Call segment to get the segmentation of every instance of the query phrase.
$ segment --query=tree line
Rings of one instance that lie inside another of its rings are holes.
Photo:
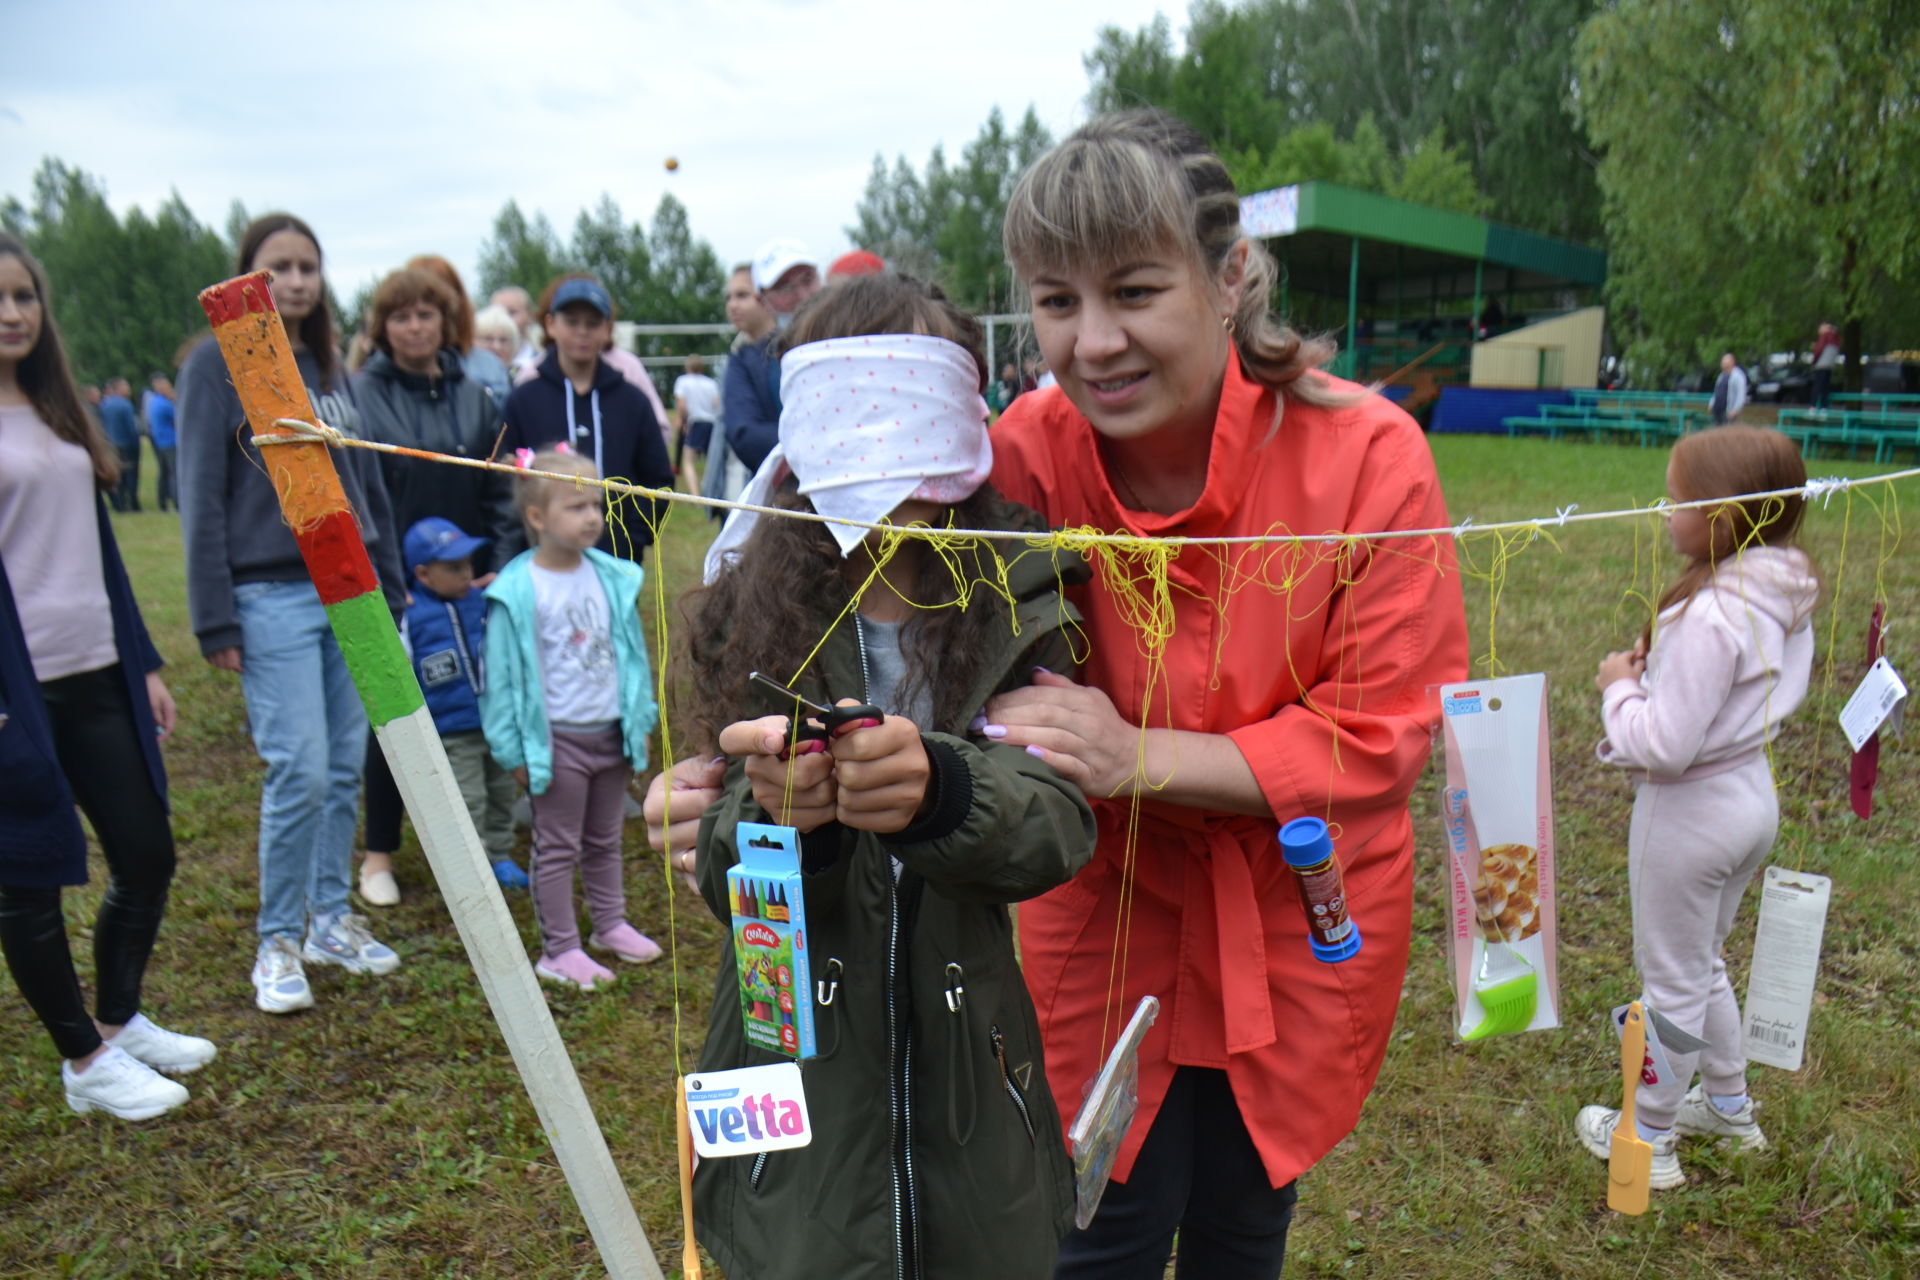
[[[1819,319],[1840,323],[1847,354],[1917,345],[1920,303],[1909,286],[1920,252],[1920,41],[1907,0],[1326,0],[1195,0],[1179,38],[1163,16],[1133,31],[1107,26],[1084,57],[1090,112],[1156,104],[1188,120],[1221,152],[1243,193],[1320,178],[1608,249],[1610,321],[1616,342],[1649,382],[1712,363],[1728,347],[1747,355],[1804,348]],[[198,223],[176,194],[152,212],[115,217],[96,178],[48,159],[27,198],[0,201],[0,223],[24,237],[53,273],[77,366],[88,379],[166,368],[181,340],[200,330],[196,289],[226,274],[244,211],[236,201],[223,234]],[[937,145],[922,164],[877,155],[846,234],[897,268],[937,280],[961,304],[985,313],[1020,309],[1023,301],[998,247],[1005,208],[1017,175],[1055,140],[1030,106],[1013,126],[997,106],[956,158]],[[563,270],[590,270],[607,284],[623,317],[652,322],[720,321],[725,269],[670,194],[646,226],[628,221],[610,196],[578,215],[565,242],[545,215],[505,202],[482,249],[477,295],[509,282],[535,289]],[[366,286],[342,312],[351,326],[372,290]]]

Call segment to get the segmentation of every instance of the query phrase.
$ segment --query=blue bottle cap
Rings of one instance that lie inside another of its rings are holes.
[[[1350,931],[1341,942],[1334,944],[1324,944],[1310,938],[1309,945],[1316,959],[1329,963],[1338,963],[1359,954],[1362,948],[1362,937],[1358,924],[1349,917]]]
[[[1290,821],[1281,827],[1278,837],[1286,863],[1292,867],[1310,867],[1326,860],[1333,852],[1333,844],[1324,821],[1315,817],[1301,817]]]

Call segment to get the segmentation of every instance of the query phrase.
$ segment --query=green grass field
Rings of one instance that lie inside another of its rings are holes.
[[[1605,1209],[1606,1171],[1571,1136],[1580,1104],[1617,1098],[1618,1074],[1605,1011],[1634,994],[1624,856],[1630,784],[1592,758],[1600,732],[1593,670],[1605,650],[1627,646],[1647,614],[1629,592],[1650,590],[1674,567],[1657,519],[1568,527],[1514,548],[1491,627],[1487,581],[1466,586],[1476,660],[1495,652],[1504,671],[1552,675],[1564,1029],[1468,1047],[1451,1042],[1443,934],[1443,859],[1432,769],[1414,799],[1420,847],[1413,956],[1393,1048],[1358,1131],[1304,1179],[1287,1274],[1299,1277],[1901,1277],[1920,1273],[1920,997],[1920,787],[1913,741],[1885,744],[1876,818],[1861,824],[1846,807],[1846,745],[1833,718],[1861,672],[1864,626],[1877,581],[1893,607],[1895,656],[1911,655],[1920,558],[1896,547],[1897,519],[1881,485],[1812,512],[1807,540],[1828,581],[1814,694],[1776,747],[1785,824],[1774,860],[1834,877],[1810,1059],[1799,1074],[1753,1069],[1772,1152],[1731,1158],[1696,1143],[1681,1148],[1692,1182],[1634,1220]],[[546,1280],[602,1274],[591,1245],[412,836],[398,863],[406,900],[374,920],[405,966],[386,980],[315,972],[316,1009],[273,1019],[251,1005],[258,764],[246,737],[238,682],[202,664],[187,626],[176,518],[149,513],[116,517],[121,543],[183,714],[169,753],[180,868],[146,999],[157,1021],[218,1040],[222,1056],[189,1082],[194,1099],[176,1115],[140,1126],[71,1115],[60,1096],[55,1053],[10,982],[1,982],[0,1276],[508,1277]],[[719,931],[702,906],[668,884],[635,826],[629,827],[630,914],[676,955],[594,995],[545,990],[664,1269],[674,1274],[680,1253],[670,1080],[700,1043]],[[1661,494],[1664,455],[1631,448],[1443,437],[1434,442],[1453,517],[1479,521],[1644,504]],[[664,561],[670,592],[691,582],[709,526],[686,511],[669,522]],[[66,898],[71,937],[83,957],[104,871]],[[1755,908],[1752,897],[1730,948],[1742,992]],[[537,942],[523,895],[512,900],[530,955]],[[1816,473],[1872,474],[1873,467],[1817,462]],[[1491,564],[1490,541],[1470,541],[1475,564]]]

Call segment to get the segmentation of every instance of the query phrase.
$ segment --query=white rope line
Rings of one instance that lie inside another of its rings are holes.
[[[1796,496],[1828,506],[1834,494],[1854,488],[1920,478],[1920,467],[1873,476],[1811,478],[1802,486],[1680,503],[1661,497],[1648,506],[1582,513],[1577,502],[1558,508],[1555,515],[1481,524],[1469,516],[1450,526],[1358,533],[1289,534],[1194,537],[1154,537],[1130,534],[1072,532],[1074,544],[1126,546],[1161,545],[1170,547],[1272,544],[1344,544],[1440,537],[1463,538],[1467,533],[1540,532],[1547,527],[1657,515],[1665,517],[1678,510],[1716,508],[1729,503]],[[512,463],[437,454],[434,461],[525,477],[537,477],[597,488],[620,495],[848,527],[921,538],[972,538],[1049,545],[1056,535],[996,529],[964,529],[861,521],[642,486],[520,467]],[[274,422],[288,434],[252,436],[254,446],[312,443],[418,457],[423,451],[349,436],[327,425],[283,417]]]

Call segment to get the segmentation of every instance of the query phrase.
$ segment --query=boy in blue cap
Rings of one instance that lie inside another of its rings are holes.
[[[518,790],[512,776],[491,757],[481,723],[479,695],[486,682],[482,658],[487,605],[480,589],[474,585],[473,553],[489,543],[487,538],[469,536],[447,518],[427,517],[415,523],[404,536],[403,551],[415,588],[405,616],[412,663],[454,775],[501,887],[520,891],[528,887],[528,877],[511,856],[513,833],[511,809]]]

